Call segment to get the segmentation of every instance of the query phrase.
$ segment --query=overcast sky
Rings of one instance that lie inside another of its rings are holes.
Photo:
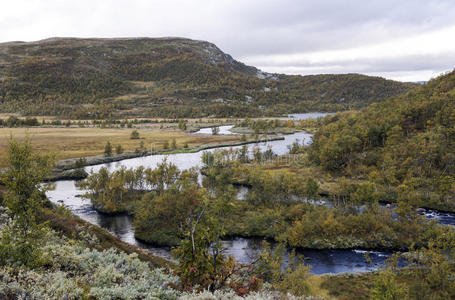
[[[361,73],[405,81],[427,80],[455,68],[455,0],[272,0],[68,0],[0,0],[0,42],[17,40],[31,41],[52,37],[151,37],[176,36],[211,41],[238,60],[266,71],[293,74],[344,73]]]

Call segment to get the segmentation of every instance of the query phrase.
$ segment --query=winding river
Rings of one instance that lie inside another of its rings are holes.
[[[62,203],[71,210],[74,214],[91,223],[106,229],[123,241],[146,248],[155,254],[166,258],[170,257],[170,249],[166,247],[155,247],[141,243],[134,238],[134,233],[131,217],[123,215],[119,216],[109,216],[101,214],[94,210],[89,200],[80,197],[85,192],[77,188],[77,182],[73,180],[63,180],[55,182],[55,189],[47,193],[48,198],[54,202]],[[366,263],[364,257],[365,251],[361,250],[300,250],[299,254],[304,255],[306,263],[311,265],[311,273],[318,274],[328,273],[359,272],[377,269],[387,258],[392,253],[375,251],[370,252],[371,264]],[[110,163],[86,167],[86,171],[97,171],[103,166],[112,171],[122,166],[129,168],[135,168],[141,166],[153,168],[165,158],[182,169],[201,166],[202,151],[197,153],[185,153],[166,155],[156,155],[136,158]],[[260,248],[261,241],[256,239],[236,238],[224,241],[225,253],[233,255],[240,262],[249,262],[254,251]],[[290,135],[286,135],[284,140],[273,141],[249,146],[250,149],[257,146],[263,151],[271,148],[273,152],[280,155],[288,152],[288,148],[296,139],[307,144],[311,143],[311,134],[304,132],[299,132]],[[443,224],[455,225],[455,216],[434,211],[424,211],[430,218],[439,220]],[[310,113],[294,115],[296,119],[303,119],[325,115]],[[231,134],[229,130],[230,126],[221,126],[219,134]],[[204,128],[194,134],[211,134],[211,128]],[[215,151],[214,148],[206,151]]]

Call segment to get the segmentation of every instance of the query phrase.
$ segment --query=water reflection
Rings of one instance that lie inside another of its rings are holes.
[[[201,167],[201,159],[203,151],[193,153],[182,153],[167,155],[154,155],[128,159],[116,162],[109,163],[86,167],[85,170],[88,172],[92,171],[96,172],[103,167],[106,167],[109,171],[113,171],[123,166],[127,168],[136,168],[140,166],[147,168],[154,168],[166,158],[167,158],[168,162],[171,162],[181,169],[188,169],[192,167]],[[299,132],[289,135],[285,135],[283,140],[257,143],[248,145],[250,152],[254,147],[258,147],[261,151],[265,151],[270,148],[275,154],[282,155],[288,153],[288,146],[290,146],[297,140],[301,143],[310,144],[312,140],[312,135],[305,132]],[[234,147],[228,147],[234,149],[240,149],[242,146],[236,146]],[[218,149],[209,149],[205,151],[213,152]]]
[[[313,118],[326,117],[324,116],[335,114],[333,113],[321,113],[316,112],[312,113],[303,113],[289,114],[288,117],[295,120],[304,120]]]
[[[305,263],[311,265],[310,273],[317,274],[331,273],[360,272],[369,271],[378,269],[393,252],[366,251],[362,250],[297,250],[296,255],[300,256],[304,259]],[[236,238],[223,242],[226,249],[225,254],[234,256],[240,263],[249,263],[256,254],[261,250],[262,240],[256,239]],[[284,267],[289,263],[289,255],[291,250],[287,248],[287,252],[283,259]],[[366,252],[372,262],[367,264],[365,257]]]

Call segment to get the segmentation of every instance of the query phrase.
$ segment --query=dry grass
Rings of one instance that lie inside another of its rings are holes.
[[[277,159],[272,163],[264,165],[263,169],[272,175],[284,175],[289,174],[301,177],[302,178],[314,178],[318,180],[320,185],[320,192],[323,194],[331,194],[339,190],[339,183],[342,176],[336,175],[332,175],[324,171],[321,166],[308,165],[303,163],[299,163],[303,157],[290,155],[289,158]],[[366,178],[359,178],[343,177],[343,180],[350,184],[361,184],[366,182]],[[294,162],[293,157],[297,157]]]
[[[329,294],[328,290],[322,287],[322,285],[326,280],[327,279],[323,276],[319,275],[309,275],[306,280],[308,284],[310,287],[310,294],[314,297],[318,297],[318,299],[332,299],[332,298]]]
[[[175,138],[178,147],[182,147],[186,142],[191,147],[205,144],[222,142],[223,143],[240,140],[240,137],[230,136],[210,136],[194,135],[175,130],[163,130],[155,129],[151,130],[139,129],[140,139],[133,140],[129,138],[133,129],[113,129],[89,128],[0,128],[0,166],[6,166],[6,161],[5,161],[9,136],[11,135],[15,138],[22,139],[27,135],[31,137],[32,145],[38,150],[44,152],[55,152],[57,155],[57,159],[73,158],[103,154],[106,143],[109,139],[115,150],[116,145],[121,145],[124,151],[133,151],[140,146],[141,140],[148,151],[152,146],[157,150],[161,150],[166,140],[170,142]]]

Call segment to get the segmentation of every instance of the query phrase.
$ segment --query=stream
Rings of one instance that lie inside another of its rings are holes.
[[[76,180],[63,180],[55,182],[55,189],[47,192],[48,199],[56,203],[62,203],[71,210],[74,214],[91,223],[106,229],[121,240],[150,250],[154,254],[170,259],[170,249],[166,247],[156,247],[142,243],[134,238],[134,232],[132,224],[132,217],[124,215],[114,216],[109,216],[98,213],[92,206],[89,200],[81,197],[84,191],[77,188]],[[370,251],[371,264],[366,263],[364,256],[366,251],[355,250],[300,250],[296,252],[305,257],[305,262],[312,267],[310,272],[314,274],[356,272],[361,272],[378,269],[392,252]],[[97,171],[102,167],[106,167],[110,172],[123,166],[127,168],[135,168],[141,166],[154,168],[165,159],[174,164],[181,170],[201,166],[201,158],[203,151],[195,153],[184,153],[165,155],[155,155],[135,158],[104,164],[86,167],[86,172]],[[246,263],[251,261],[252,254],[260,248],[262,241],[258,239],[235,238],[224,241],[225,254],[234,256],[239,262]],[[286,154],[290,145],[297,139],[306,144],[311,143],[311,134],[304,132],[298,132],[290,135],[284,135],[285,139],[281,140],[249,145],[250,150],[257,146],[263,151],[270,148],[278,155]],[[436,219],[442,224],[455,225],[455,214],[443,213],[426,209],[423,214],[432,219]],[[294,115],[295,120],[323,116],[323,114],[310,113]],[[229,130],[232,126],[221,126],[219,134],[231,134]],[[211,134],[211,128],[204,128],[194,134]],[[205,151],[214,151],[217,149],[210,149]]]

